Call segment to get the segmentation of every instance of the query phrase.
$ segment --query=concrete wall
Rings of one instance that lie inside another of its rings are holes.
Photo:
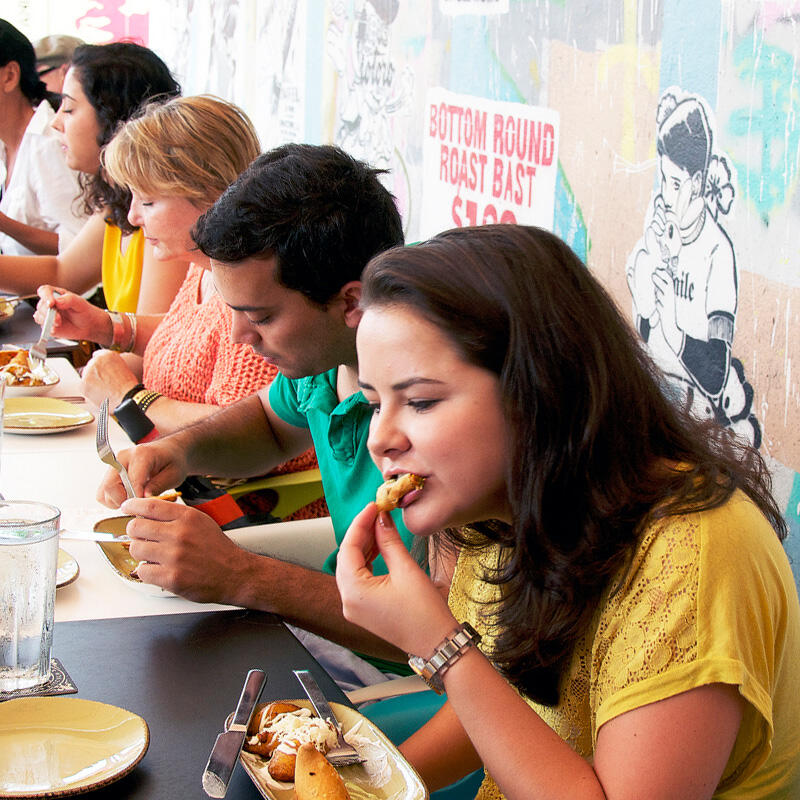
[[[800,84],[798,77],[800,3],[699,0],[430,0],[217,0],[178,0],[150,9],[150,43],[178,73],[188,93],[213,92],[238,102],[254,118],[266,148],[287,140],[335,143],[391,172],[387,179],[403,211],[409,241],[456,224],[507,219],[546,225],[567,239],[611,292],[666,369],[676,394],[690,397],[698,414],[712,415],[758,443],[773,467],[779,499],[792,529],[789,551],[800,557],[800,397],[796,367],[800,353],[800,194],[798,187]],[[702,130],[691,140],[676,123],[693,112]],[[686,165],[702,139],[711,143],[700,170]],[[653,275],[666,277],[658,305],[653,291]],[[668,141],[661,156],[656,147],[660,133]]]

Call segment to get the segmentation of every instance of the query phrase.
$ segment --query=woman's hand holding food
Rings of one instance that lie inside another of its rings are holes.
[[[176,488],[189,474],[182,449],[168,440],[159,440],[120,451],[117,455],[118,459],[126,468],[136,496],[140,498],[156,496],[166,490]],[[98,488],[96,497],[98,501],[111,508],[118,508],[126,499],[127,495],[116,470],[109,468]]]
[[[345,618],[394,644],[405,651],[427,657],[458,624],[439,591],[411,556],[403,543],[389,514],[378,515],[376,504],[370,503],[353,521],[338,552],[336,577]],[[371,563],[380,552],[389,570],[387,575],[373,576]]]
[[[139,379],[131,370],[122,355],[118,352],[106,350],[95,351],[90,361],[83,367],[82,378],[84,395],[96,405],[100,406],[105,398],[109,397],[109,406],[113,409],[122,401],[126,393],[139,383]]]
[[[112,330],[111,321],[107,312],[91,304],[84,298],[65,289],[48,285],[41,285],[37,291],[40,299],[34,314],[35,321],[39,324],[43,324],[48,308],[53,307],[57,308],[52,335],[77,340],[85,339],[96,342],[104,346],[110,346],[112,338]]]

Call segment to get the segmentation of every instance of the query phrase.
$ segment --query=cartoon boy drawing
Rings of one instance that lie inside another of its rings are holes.
[[[745,381],[742,363],[731,355],[737,307],[738,287],[736,260],[732,242],[717,218],[730,212],[734,191],[730,183],[731,174],[725,156],[712,154],[713,137],[705,107],[698,97],[687,96],[680,100],[678,90],[670,90],[663,95],[657,111],[660,186],[650,209],[644,235],[629,258],[626,270],[637,327],[655,361],[665,374],[668,389],[696,415],[713,418],[758,447],[761,440],[760,426],[752,412],[753,388]]]
[[[356,0],[353,10],[354,19],[352,43],[348,43],[345,31],[348,27],[347,12],[343,3],[334,3],[334,18],[329,27],[327,37],[328,53],[344,83],[343,98],[338,111],[339,124],[335,137],[336,144],[356,156],[367,159],[374,167],[387,168],[392,167],[393,143],[390,118],[409,105],[413,87],[413,73],[407,65],[399,73],[390,53],[390,28],[399,11],[399,0]]]

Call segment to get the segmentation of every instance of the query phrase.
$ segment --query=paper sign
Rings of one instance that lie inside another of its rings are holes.
[[[455,94],[439,88],[429,90],[426,107],[423,158],[423,200],[421,228],[424,239],[448,228],[497,223],[529,224],[553,229],[555,190],[558,165],[558,113],[552,109]]]

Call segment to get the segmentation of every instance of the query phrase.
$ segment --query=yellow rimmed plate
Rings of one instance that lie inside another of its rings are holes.
[[[69,584],[76,580],[79,574],[80,570],[78,563],[74,557],[64,550],[59,547],[58,554],[57,567],[56,588],[60,588]]]
[[[126,544],[115,542],[97,542],[98,547],[115,574],[128,586],[150,596],[165,597],[176,597],[177,595],[156,585],[145,583],[131,574],[138,564],[137,560],[132,557]],[[93,526],[95,532],[109,533],[115,536],[125,536],[127,524],[132,518],[131,516],[120,516],[102,519]]]
[[[45,397],[7,397],[5,401],[4,422],[4,431],[13,434],[48,434],[68,431],[91,423],[94,418],[90,412],[66,401]]]
[[[338,770],[353,800],[426,800],[429,794],[419,775],[381,730],[356,710],[332,701],[331,707],[341,725],[346,737],[367,761],[364,765],[342,767]],[[254,754],[242,752],[240,758],[242,765],[263,798],[267,800],[295,800],[294,783],[277,783],[267,772],[268,761]],[[307,700],[286,700],[300,707],[312,708]],[[257,720],[259,712],[267,703],[257,705],[253,718]],[[233,718],[232,713],[226,721],[226,729],[231,725]],[[358,735],[358,741],[352,741],[352,734]]]
[[[0,704],[0,798],[34,798],[70,796],[108,785],[130,772],[144,756],[149,746],[149,729],[144,719],[122,708],[94,701],[61,697],[35,697],[10,700]]]

